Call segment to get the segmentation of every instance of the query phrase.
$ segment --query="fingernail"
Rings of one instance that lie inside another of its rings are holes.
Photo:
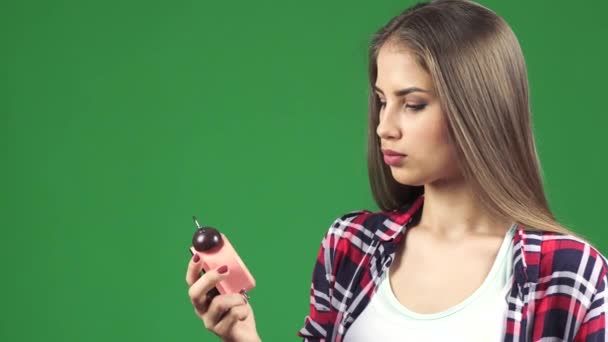
[[[224,265],[219,268],[218,269],[218,273],[223,274],[227,272],[228,268],[228,266],[226,265]]]
[[[197,254],[199,253],[195,253],[193,259],[193,260],[195,263],[199,261],[200,259],[199,255]]]

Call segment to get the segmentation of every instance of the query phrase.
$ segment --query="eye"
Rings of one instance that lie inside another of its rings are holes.
[[[426,106],[428,104],[423,103],[422,104],[412,105],[408,105],[406,104],[405,108],[412,108],[413,111],[417,112],[423,110]]]
[[[410,108],[415,112],[421,111],[426,108],[427,104],[425,103],[420,103],[422,104],[417,104],[413,105],[405,104],[405,109]],[[386,102],[379,98],[378,100],[380,104],[380,109],[382,109],[386,106]]]

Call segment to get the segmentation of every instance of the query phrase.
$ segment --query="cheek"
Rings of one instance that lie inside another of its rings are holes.
[[[419,147],[422,153],[439,153],[443,150],[449,148],[449,140],[447,128],[444,122],[439,117],[439,115],[435,115],[434,117],[424,118],[416,128],[412,135],[414,147],[415,148]]]
[[[442,172],[441,170],[446,171],[454,166],[454,156],[453,147],[449,138],[447,127],[446,123],[442,119],[441,113],[426,121],[421,121],[415,132],[415,136],[412,136],[413,149],[412,153],[415,153],[416,159],[420,161],[420,165],[429,172],[435,173],[435,171]]]

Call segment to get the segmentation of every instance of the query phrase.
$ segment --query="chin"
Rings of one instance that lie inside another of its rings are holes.
[[[403,185],[414,186],[421,186],[425,184],[425,179],[422,177],[413,177],[410,173],[398,170],[399,171],[395,171],[392,167],[391,169],[392,173],[394,179],[399,183]]]

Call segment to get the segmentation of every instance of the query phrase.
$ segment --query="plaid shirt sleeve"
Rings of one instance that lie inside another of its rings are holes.
[[[330,276],[332,272],[334,251],[330,246],[330,241],[333,239],[330,228],[323,238],[319,249],[317,255],[316,261],[313,268],[311,285],[310,290],[310,312],[305,318],[304,327],[298,332],[298,336],[303,337],[305,342],[324,342],[329,341],[337,314],[335,310],[331,310],[331,280]],[[337,225],[337,220],[331,226]]]
[[[303,342],[326,342],[331,341],[334,334],[333,329],[337,319],[338,311],[332,306],[333,290],[336,279],[335,266],[340,264],[340,260],[344,257],[346,249],[348,248],[348,239],[341,239],[345,229],[353,219],[352,217],[364,212],[364,210],[359,210],[350,212],[336,219],[332,224],[323,238],[317,254],[317,258],[313,268],[310,292],[310,312],[305,318],[304,326],[299,331],[297,335],[304,338]],[[360,221],[359,216],[355,220]]]
[[[607,295],[608,287],[608,262],[605,257],[592,247],[591,258],[595,263],[589,263],[587,269],[592,269],[593,265],[599,269],[599,275],[596,282],[592,277],[591,281],[595,290],[590,298],[589,304],[581,316],[579,327],[574,338],[574,342],[604,342],[608,341],[608,299]]]

